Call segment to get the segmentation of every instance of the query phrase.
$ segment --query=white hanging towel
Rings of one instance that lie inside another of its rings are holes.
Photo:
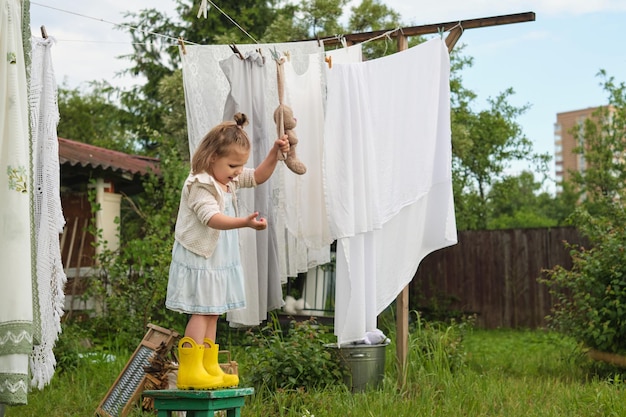
[[[0,363],[0,404],[18,405],[27,403],[29,379],[29,355],[32,350],[34,333],[33,320],[33,290],[31,260],[31,237],[30,200],[31,186],[27,84],[24,48],[22,41],[22,2],[18,0],[4,0],[0,8],[0,262],[2,268],[0,275]]]
[[[362,340],[367,332],[376,330],[376,316],[392,302],[413,277],[421,261],[428,253],[457,243],[452,188],[449,73],[450,69],[449,56],[444,40],[434,39],[390,56],[357,64],[336,64],[327,73],[328,98],[325,128],[324,177],[330,223],[333,235],[338,241],[337,248],[335,332],[340,344]]]
[[[51,51],[53,39],[32,38],[32,62],[29,95],[31,129],[33,145],[34,186],[34,211],[36,246],[37,291],[39,303],[37,324],[41,327],[41,341],[35,344],[30,359],[32,377],[31,385],[41,390],[53,378],[56,362],[53,349],[61,329],[60,319],[63,314],[64,298],[64,287],[67,279],[62,265],[59,235],[63,230],[65,220],[63,216],[60,195],[60,171],[57,130],[59,119],[57,100],[57,89],[52,62]]]

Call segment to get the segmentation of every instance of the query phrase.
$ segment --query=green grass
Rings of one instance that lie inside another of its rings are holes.
[[[422,329],[411,334],[406,386],[399,388],[395,349],[393,342],[386,350],[386,373],[381,389],[357,394],[351,394],[345,386],[339,385],[320,391],[297,391],[257,392],[242,410],[242,417],[263,416],[310,417],[362,416],[366,417],[389,416],[520,416],[626,416],[626,393],[620,370],[588,360],[573,341],[558,334],[542,331],[500,330],[496,331],[468,330],[460,346],[444,326],[434,338]],[[50,416],[93,416],[96,408],[123,367],[130,354],[120,353],[118,359],[111,363],[82,360],[74,371],[57,374],[51,384],[42,391],[29,394],[29,405],[7,408],[5,417]],[[245,368],[245,359],[239,351],[233,351],[234,357]],[[135,409],[129,417],[155,415]]]

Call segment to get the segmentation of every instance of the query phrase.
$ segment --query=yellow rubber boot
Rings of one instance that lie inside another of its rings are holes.
[[[178,347],[178,352],[179,366],[177,380],[177,388],[186,390],[190,389],[203,390],[208,390],[222,387],[224,383],[223,379],[219,376],[209,374],[203,366],[203,360],[205,352],[205,345],[198,345],[191,337],[183,337],[180,341]]]
[[[219,346],[209,339],[205,337],[204,341],[205,347],[203,363],[205,368],[210,375],[222,378],[223,380],[223,387],[236,387],[239,383],[239,379],[238,375],[224,373],[219,365],[218,360]]]

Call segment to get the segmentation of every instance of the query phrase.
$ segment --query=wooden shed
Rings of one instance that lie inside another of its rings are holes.
[[[87,300],[82,300],[80,296],[85,292],[84,278],[90,274],[96,262],[97,239],[102,239],[106,241],[109,249],[116,249],[119,244],[116,218],[120,217],[122,195],[131,196],[143,190],[142,178],[150,173],[160,174],[158,159],[123,153],[59,137],[60,184],[62,208],[66,223],[60,238],[62,260],[68,280],[66,287],[66,309],[74,310],[92,308]],[[100,209],[97,213],[92,213],[89,197],[89,190],[95,190],[95,200]],[[88,231],[88,226],[93,219],[97,230],[102,230],[102,235],[98,238]]]

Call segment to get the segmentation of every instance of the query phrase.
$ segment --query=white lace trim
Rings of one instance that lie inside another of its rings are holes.
[[[62,264],[59,237],[65,223],[62,211],[60,197],[60,171],[59,166],[57,128],[59,117],[57,99],[57,89],[50,51],[54,42],[53,38],[44,39],[32,38],[32,64],[29,100],[31,115],[31,129],[33,137],[33,157],[35,190],[34,201],[35,228],[37,260],[37,294],[39,302],[41,333],[41,341],[34,346],[30,358],[30,365],[32,377],[31,385],[40,389],[49,383],[54,374],[56,360],[52,350],[61,330],[60,319],[63,314],[64,298],[64,286],[67,280]]]

